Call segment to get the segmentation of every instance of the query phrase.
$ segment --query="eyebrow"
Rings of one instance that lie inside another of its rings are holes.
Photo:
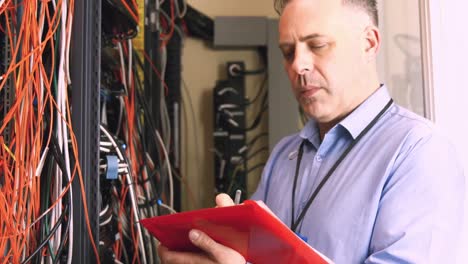
[[[299,41],[303,42],[306,41],[316,38],[324,37],[325,36],[317,33],[313,33],[315,34],[310,34],[299,38]],[[292,45],[290,44],[292,43],[280,43],[279,46],[281,48],[288,46]]]
[[[306,41],[311,39],[316,38],[324,37],[324,35],[321,35],[317,33],[313,34],[312,34],[301,37],[299,39],[301,42]]]

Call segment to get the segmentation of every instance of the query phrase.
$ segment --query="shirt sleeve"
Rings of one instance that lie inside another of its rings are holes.
[[[446,140],[434,134],[430,134],[416,140],[407,147],[402,149],[395,161],[392,171],[383,188],[369,249],[369,256],[364,263],[454,263],[457,253],[464,212],[465,181],[462,167],[456,157],[455,151]]]

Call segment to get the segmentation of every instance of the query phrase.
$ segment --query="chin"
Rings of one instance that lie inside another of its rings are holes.
[[[307,104],[301,104],[302,109],[306,115],[310,118],[314,119],[316,122],[321,123],[327,123],[331,121],[332,119],[330,118],[329,111],[325,111],[328,109],[324,109],[324,107],[316,103],[311,103]]]

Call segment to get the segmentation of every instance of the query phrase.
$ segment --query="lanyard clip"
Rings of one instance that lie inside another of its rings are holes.
[[[305,242],[307,243],[308,242],[308,238],[305,236],[304,236],[297,232],[294,233]]]

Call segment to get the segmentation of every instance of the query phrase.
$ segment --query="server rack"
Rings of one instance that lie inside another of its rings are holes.
[[[100,209],[98,204],[99,184],[98,162],[99,158],[99,96],[101,53],[101,0],[81,0],[75,2],[75,10],[72,33],[71,66],[72,94],[72,119],[79,150],[79,160],[81,164],[85,192],[91,229],[94,236],[95,245],[99,245],[99,213]],[[73,204],[74,211],[73,215],[75,239],[73,249],[73,263],[96,263],[96,257],[92,248],[91,241],[88,235],[81,193],[79,180],[77,176],[71,186],[75,190]]]

